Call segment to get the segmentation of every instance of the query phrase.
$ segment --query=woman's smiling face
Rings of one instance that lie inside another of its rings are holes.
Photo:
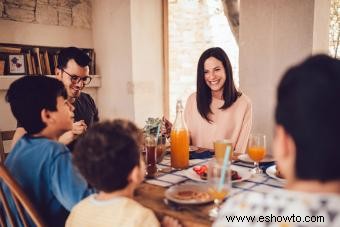
[[[225,69],[221,61],[220,61],[214,57],[208,57],[204,63],[204,75],[205,81],[207,85],[211,90],[213,98],[214,97],[220,99],[222,98],[224,85],[225,85],[226,77]]]

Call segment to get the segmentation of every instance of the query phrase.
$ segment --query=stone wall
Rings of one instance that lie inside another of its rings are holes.
[[[72,26],[82,28],[90,29],[92,25],[92,4],[91,0],[0,0],[0,19],[17,21],[19,22],[34,23],[50,25],[65,26]]]

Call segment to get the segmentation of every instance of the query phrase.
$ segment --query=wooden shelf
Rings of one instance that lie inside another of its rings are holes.
[[[24,76],[20,75],[1,75],[0,78],[0,90],[8,90],[9,87],[12,82]],[[85,87],[89,88],[99,88],[101,85],[101,77],[98,75],[91,75],[93,78],[90,84]],[[54,77],[55,77],[55,75],[49,75],[47,76]]]

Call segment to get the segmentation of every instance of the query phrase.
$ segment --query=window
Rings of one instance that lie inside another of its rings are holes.
[[[331,0],[330,16],[330,20],[329,39],[329,45],[330,55],[336,58],[340,58],[340,0]]]
[[[239,83],[238,70],[238,57],[239,53],[238,46],[231,31],[226,17],[224,14],[221,0],[169,0],[166,8],[168,9],[166,21],[168,28],[168,33],[165,39],[168,43],[168,76],[165,82],[169,87],[165,103],[169,107],[165,107],[166,113],[169,112],[169,117],[172,122],[175,116],[176,101],[180,98],[185,103],[188,96],[196,90],[196,77],[197,63],[200,56],[203,51],[211,47],[218,46],[225,50],[229,57],[233,67],[234,73],[234,80],[237,87]]]

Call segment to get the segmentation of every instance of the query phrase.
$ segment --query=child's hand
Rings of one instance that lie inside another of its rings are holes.
[[[86,123],[82,120],[81,120],[77,122],[74,122],[72,126],[72,130],[66,132],[62,135],[60,136],[58,140],[59,142],[64,144],[67,145],[69,144],[80,135],[84,133],[86,131],[87,127]]]
[[[178,220],[168,216],[165,216],[162,221],[161,226],[164,227],[182,227],[182,226],[179,222]]]
[[[81,121],[75,122],[73,124],[72,129],[72,133],[75,135],[80,135],[84,133],[86,131],[87,127],[87,126],[84,120],[79,120]]]

